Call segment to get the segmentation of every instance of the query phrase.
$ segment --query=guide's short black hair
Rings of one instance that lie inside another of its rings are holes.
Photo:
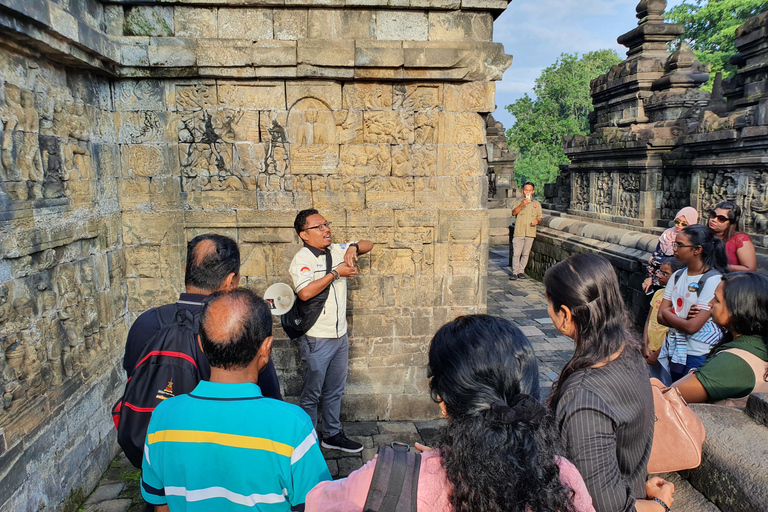
[[[228,237],[216,234],[203,234],[195,237],[188,242],[185,277],[185,286],[191,286],[209,293],[217,291],[222,285],[229,274],[238,274],[240,267],[240,253],[236,242]],[[202,243],[207,241],[211,243]]]
[[[294,229],[298,235],[304,228],[306,224],[306,219],[312,215],[319,214],[318,210],[314,209],[306,209],[299,212],[296,217],[294,223]]]
[[[534,188],[535,191],[535,186],[532,182],[528,181],[529,182],[525,182],[523,186],[524,187],[528,185],[529,185]]]
[[[201,311],[200,322],[200,338],[203,351],[212,367],[224,369],[242,369],[251,364],[265,339],[272,335],[272,316],[268,307],[263,299],[250,290],[242,288],[229,292],[216,292],[207,298]]]

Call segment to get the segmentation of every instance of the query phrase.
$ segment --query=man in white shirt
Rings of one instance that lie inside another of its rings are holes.
[[[304,373],[302,392],[299,405],[308,413],[316,428],[318,417],[318,407],[322,396],[323,407],[321,412],[323,439],[321,443],[323,447],[353,453],[361,451],[362,445],[348,439],[341,428],[340,415],[341,399],[347,378],[348,348],[346,312],[347,292],[346,278],[351,278],[358,274],[356,265],[357,257],[372,250],[374,244],[367,240],[345,244],[333,244],[331,240],[331,224],[313,208],[298,213],[294,223],[294,228],[304,243],[304,247],[294,256],[290,266],[290,273],[299,299],[306,302],[317,296],[328,293],[316,320],[299,339]],[[331,256],[331,268],[326,266],[328,250]],[[316,313],[321,304],[316,304],[314,308]]]

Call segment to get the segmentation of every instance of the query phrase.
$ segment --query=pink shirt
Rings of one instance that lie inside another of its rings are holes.
[[[321,482],[310,491],[306,498],[305,512],[362,512],[371,483],[375,467],[375,458],[345,479]],[[422,454],[417,493],[417,512],[454,512],[448,499],[451,487],[441,463],[441,459],[438,451],[430,451]],[[560,481],[566,486],[574,490],[574,504],[576,512],[594,512],[591,498],[580,474],[574,465],[564,458],[558,457],[557,461],[560,468]]]

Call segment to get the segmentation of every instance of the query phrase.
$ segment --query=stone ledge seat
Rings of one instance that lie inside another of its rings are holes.
[[[768,429],[765,424],[765,413],[768,409],[767,395],[758,396],[752,395],[746,411],[733,408],[709,404],[691,404],[692,408],[702,420],[706,429],[706,438],[703,448],[702,463],[699,468],[682,473],[692,486],[723,511],[733,512],[764,511],[768,505]]]

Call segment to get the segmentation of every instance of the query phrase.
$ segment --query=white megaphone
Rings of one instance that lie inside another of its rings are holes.
[[[264,299],[267,303],[272,314],[276,316],[279,316],[284,314],[291,310],[295,300],[295,295],[293,289],[288,285],[284,283],[275,283],[268,288],[264,295]]]

